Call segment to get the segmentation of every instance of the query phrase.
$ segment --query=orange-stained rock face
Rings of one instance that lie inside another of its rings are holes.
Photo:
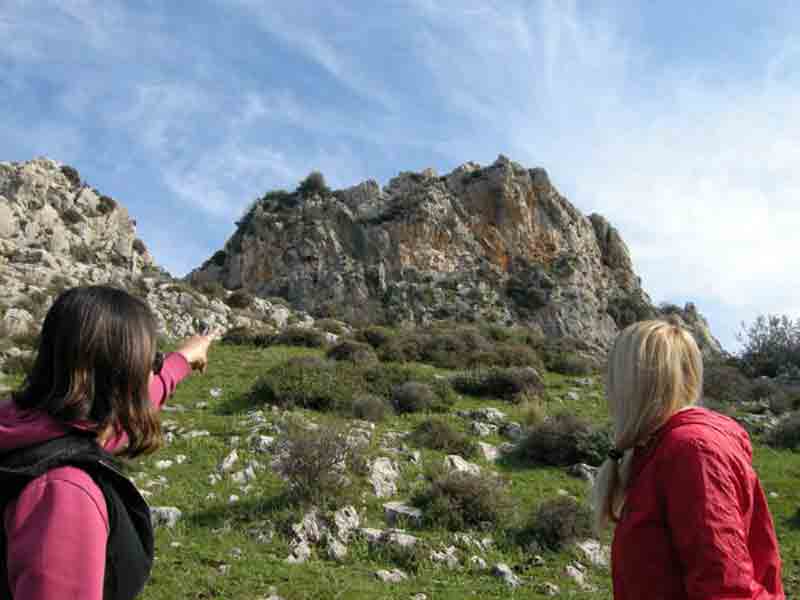
[[[402,173],[382,189],[372,181],[323,197],[298,199],[298,208],[286,209],[263,203],[252,212],[249,227],[240,229],[226,244],[226,263],[222,268],[206,263],[191,276],[216,279],[231,288],[240,286],[264,297],[280,295],[309,312],[333,306],[343,317],[422,322],[443,318],[535,324],[550,335],[579,337],[597,348],[605,348],[618,330],[616,319],[627,318],[615,307],[633,305],[656,314],[634,271],[627,248],[615,229],[597,215],[587,218],[555,190],[543,169],[527,169],[503,156],[486,168],[468,162],[442,178],[429,170],[419,173]]]

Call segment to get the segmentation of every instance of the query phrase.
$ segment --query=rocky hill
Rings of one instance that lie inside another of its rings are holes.
[[[10,356],[24,354],[46,310],[58,292],[73,285],[107,283],[125,288],[148,301],[158,319],[161,333],[169,337],[181,337],[194,332],[202,325],[223,329],[238,326],[284,325],[290,316],[289,309],[256,298],[234,309],[225,302],[230,294],[221,290],[214,295],[204,294],[173,278],[157,266],[142,240],[137,238],[135,224],[122,204],[85,184],[76,170],[47,159],[38,159],[23,163],[0,163],[0,365]]]
[[[575,338],[602,352],[623,325],[659,314],[641,285],[625,243],[606,219],[596,213],[586,217],[555,189],[544,169],[527,169],[503,156],[486,168],[470,162],[441,177],[431,171],[402,173],[382,189],[374,180],[340,191],[329,191],[322,180],[307,179],[296,192],[271,192],[255,203],[238,224],[238,229],[222,248],[189,276],[193,282],[218,282],[228,289],[243,289],[263,298],[279,297],[313,314],[371,321],[423,323],[439,319],[531,324],[548,336]],[[722,350],[693,306],[668,308],[687,322],[708,354]]]

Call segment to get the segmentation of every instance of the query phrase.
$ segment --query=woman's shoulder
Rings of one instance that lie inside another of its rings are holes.
[[[665,425],[660,435],[659,450],[663,453],[672,454],[678,451],[689,452],[702,452],[706,454],[730,454],[752,456],[752,448],[748,434],[734,419],[702,407],[693,407],[674,414]]]
[[[48,512],[54,516],[63,515],[67,516],[91,513],[97,513],[108,530],[108,511],[105,498],[100,488],[90,475],[82,469],[72,466],[61,466],[50,470],[29,482],[19,495],[13,507],[15,513],[23,514],[43,507],[37,506],[41,501],[47,504]]]

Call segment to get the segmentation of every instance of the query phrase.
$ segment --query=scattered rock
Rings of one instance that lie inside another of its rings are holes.
[[[394,547],[402,550],[413,548],[419,541],[419,539],[407,533],[403,530],[395,529],[391,529],[381,533],[378,544],[379,543]]]
[[[473,555],[470,559],[470,564],[472,568],[476,570],[485,571],[488,567],[487,563],[481,556]]]
[[[327,537],[327,552],[330,559],[340,562],[346,558],[348,551],[347,547],[340,541],[333,537]]]
[[[378,457],[371,463],[369,481],[373,487],[375,494],[378,498],[386,498],[394,496],[397,492],[397,482],[400,478],[401,474],[397,465],[392,459],[385,457]]]
[[[337,536],[339,540],[346,543],[354,532],[360,527],[360,518],[356,509],[352,506],[347,506],[336,511],[333,518]]]
[[[590,564],[599,567],[608,567],[610,559],[610,548],[601,544],[598,540],[588,539],[583,541],[576,543],[576,547],[583,555]]]
[[[309,544],[306,540],[302,540],[293,542],[290,556],[285,560],[289,564],[303,564],[311,557],[311,548]]]
[[[500,456],[500,452],[496,446],[483,442],[478,442],[478,446],[482,456],[485,460],[489,462],[493,462],[497,460]]]
[[[492,575],[500,578],[504,580],[506,584],[513,588],[521,587],[522,583],[520,578],[515,575],[510,567],[504,563],[497,563],[492,569]]]
[[[440,551],[434,551],[430,554],[430,558],[433,562],[442,563],[450,569],[456,569],[460,564],[457,554],[457,550],[454,546],[450,546]]]
[[[219,470],[224,473],[230,471],[234,466],[239,459],[238,452],[234,448],[223,460],[219,466]]]
[[[507,422],[500,427],[500,434],[509,439],[513,441],[518,441],[524,437],[524,430],[520,423],[514,422]]]
[[[550,582],[544,582],[537,587],[537,592],[546,596],[550,597],[554,597],[559,596],[560,592],[560,588],[556,585]]]
[[[487,437],[497,433],[498,427],[494,425],[477,421],[473,421],[470,425],[470,432],[480,437]]]
[[[380,570],[375,573],[376,577],[385,583],[400,583],[408,579],[408,576],[402,571],[398,569],[394,569],[390,571],[384,570]]]
[[[444,460],[444,466],[445,470],[452,472],[467,473],[471,475],[480,475],[481,471],[480,467],[473,463],[468,462],[458,455],[447,455]]]
[[[162,460],[156,461],[155,465],[156,469],[161,470],[165,470],[169,468],[174,464],[172,460],[164,459],[166,460]]]
[[[386,520],[389,525],[395,525],[399,522],[406,522],[415,526],[421,526],[423,515],[421,510],[401,502],[389,502],[383,504]]]
[[[565,574],[571,579],[576,582],[579,586],[583,586],[586,584],[585,577],[585,568],[579,563],[575,563],[573,564],[569,564],[565,569]]]
[[[177,523],[182,517],[182,513],[177,507],[151,507],[150,509],[151,521],[154,527],[165,527],[169,529],[174,528]]]
[[[570,466],[567,471],[569,475],[582,479],[593,485],[595,481],[599,469],[584,463],[577,463],[577,464]]]

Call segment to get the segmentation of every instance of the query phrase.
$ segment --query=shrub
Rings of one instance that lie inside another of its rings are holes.
[[[559,551],[575,541],[592,536],[592,514],[590,508],[569,497],[561,497],[546,501],[539,506],[534,515],[531,524],[523,533],[528,540],[534,540],[541,546],[554,551]]]
[[[452,378],[452,384],[455,390],[461,393],[481,397],[493,397],[508,400],[516,400],[521,393],[536,394],[544,390],[543,381],[535,369],[527,367],[505,369],[497,368],[481,371],[473,371]]]
[[[105,195],[101,195],[98,202],[97,209],[98,213],[105,215],[110,213],[114,211],[118,206],[116,201],[112,198]]]
[[[292,326],[283,330],[274,340],[274,344],[281,345],[314,348],[321,348],[327,346],[327,339],[325,334],[315,329]]]
[[[443,473],[439,472],[431,476],[428,487],[413,498],[413,504],[422,509],[425,521],[430,526],[442,527],[454,531],[459,531],[469,528],[493,529],[503,526],[512,514],[513,504],[506,482],[492,474],[481,474],[477,475],[460,472]]]
[[[315,328],[339,336],[347,334],[347,328],[342,322],[329,318],[317,319],[314,324]]]
[[[222,284],[216,281],[204,281],[206,282],[199,283],[195,286],[200,292],[208,297],[222,300],[226,299],[226,291]]]
[[[780,387],[778,384],[766,377],[761,377],[749,382],[749,384],[746,389],[748,393],[749,398],[755,401],[759,401],[767,398],[781,391]]]
[[[363,389],[356,372],[352,369],[337,368],[337,364],[314,357],[306,357],[292,360],[273,367],[257,380],[250,393],[250,400],[259,404],[265,403],[289,409],[298,407],[322,411],[341,410],[349,412],[352,398]]]
[[[67,179],[73,187],[79,187],[81,184],[81,180],[79,172],[74,168],[70,166],[65,165],[60,168],[60,170]]]
[[[364,364],[377,362],[378,358],[371,346],[351,340],[346,340],[329,349],[326,356],[330,359],[338,361],[349,361],[358,364]]]
[[[84,244],[70,246],[70,256],[77,262],[88,264],[94,264],[96,261],[96,255],[88,245]]]
[[[623,329],[629,325],[636,322],[655,318],[656,312],[651,305],[639,296],[632,295],[630,296],[621,296],[610,299],[608,303],[607,311],[614,321],[619,329]]]
[[[786,315],[760,315],[751,325],[743,325],[742,330],[737,336],[743,347],[740,357],[741,362],[746,373],[754,377],[763,376],[774,377],[787,372],[792,372],[800,368],[800,319],[794,321]]]
[[[352,413],[355,418],[377,423],[382,421],[392,412],[392,408],[388,401],[382,397],[370,394],[363,394],[356,397],[352,403]]]
[[[520,419],[524,425],[530,428],[540,426],[546,420],[547,414],[544,406],[539,395],[530,396],[523,393],[520,398],[520,409],[521,415]]]
[[[84,218],[80,211],[79,211],[72,206],[64,211],[62,217],[63,221],[69,225],[72,225],[80,223],[84,221]]]
[[[133,250],[139,254],[143,255],[147,252],[147,248],[143,240],[136,238],[133,242],[132,246]]]
[[[374,348],[378,349],[387,344],[392,339],[395,337],[395,332],[389,328],[378,326],[371,326],[361,330],[356,334],[356,338],[369,344]]]
[[[384,344],[378,348],[378,353],[381,360],[387,362],[419,362],[422,358],[422,346],[424,343],[424,335],[416,334],[402,333],[391,338]]]
[[[704,368],[703,387],[704,404],[711,399],[723,404],[730,404],[747,399],[750,395],[750,380],[735,367],[719,363],[710,363]]]
[[[783,418],[773,430],[767,435],[766,440],[767,444],[773,447],[794,450],[800,449],[800,412],[795,412]]]
[[[446,412],[458,398],[448,381],[421,369],[406,365],[381,363],[359,368],[359,374],[369,393],[381,396],[385,398],[393,398],[396,388],[408,382],[426,383],[433,391],[435,398],[430,410],[434,412]]]
[[[223,267],[227,259],[227,254],[225,250],[218,250],[213,255],[210,260],[211,263],[219,267]]]
[[[239,345],[251,345],[259,347],[267,346],[271,344],[275,336],[271,330],[267,329],[255,329],[251,327],[240,326],[228,330],[222,338],[223,342]]]
[[[565,375],[578,376],[584,376],[592,374],[595,370],[595,366],[592,361],[577,354],[571,353],[560,353],[551,357],[550,363],[548,369],[553,372]]]
[[[414,381],[410,381],[397,386],[394,390],[392,396],[392,402],[395,409],[398,413],[424,412],[431,410],[437,400],[436,395],[432,387],[424,383]]]
[[[297,188],[296,193],[305,199],[316,194],[317,195],[325,196],[331,194],[331,190],[327,185],[324,177],[322,173],[318,171],[312,171],[306,178],[301,181]]]
[[[776,415],[781,415],[787,413],[800,407],[800,396],[796,393],[791,393],[785,390],[780,389],[776,389],[771,395],[766,398],[770,411]]]
[[[36,359],[35,353],[31,354],[21,354],[7,357],[3,365],[3,370],[9,373],[20,375],[27,377],[32,370]]]
[[[556,466],[567,466],[581,462],[597,465],[604,460],[612,446],[610,435],[605,431],[592,426],[588,421],[574,415],[564,413],[556,415],[531,429],[519,445],[518,452],[522,457],[535,463]]]
[[[411,441],[417,445],[429,449],[441,451],[447,454],[457,454],[465,458],[471,458],[478,455],[478,445],[465,434],[454,429],[448,422],[441,419],[428,419],[417,426],[410,436]]]
[[[331,426],[327,426],[311,429],[298,425],[292,425],[288,430],[276,453],[275,470],[287,479],[294,498],[302,502],[324,507],[336,504],[351,487],[352,479],[358,469],[358,462],[344,430]]]
[[[242,290],[238,290],[227,297],[225,301],[228,306],[235,309],[246,309],[252,306],[254,299],[252,295]]]

